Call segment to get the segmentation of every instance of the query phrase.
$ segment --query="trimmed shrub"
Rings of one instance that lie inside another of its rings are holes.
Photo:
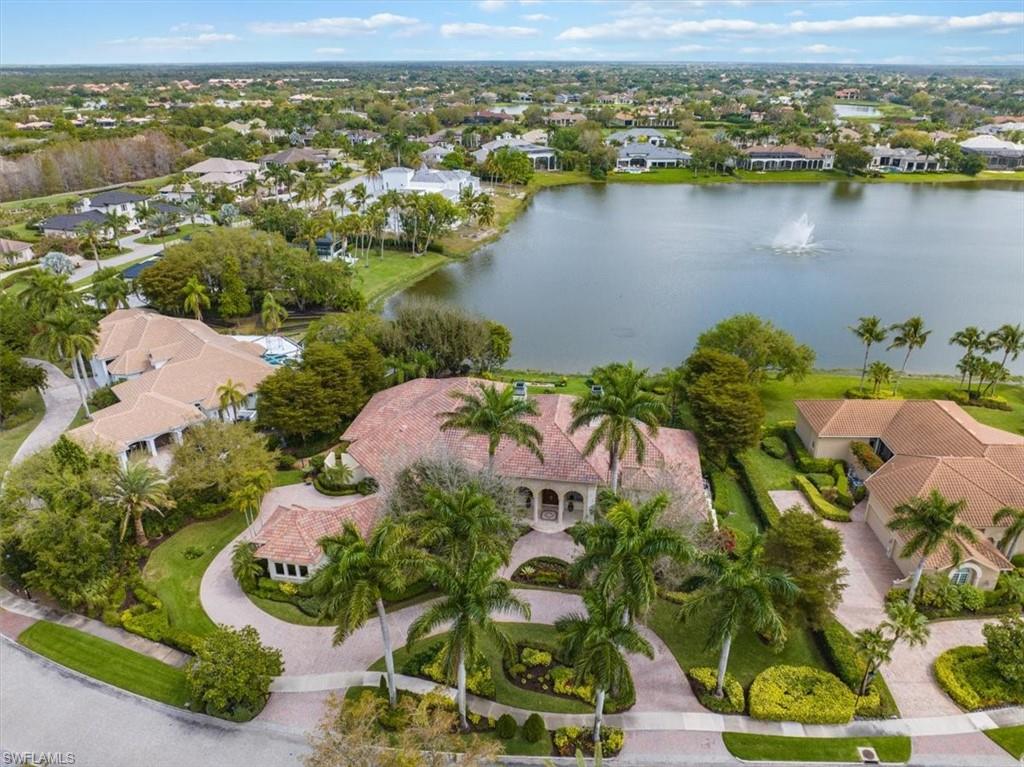
[[[516,721],[511,715],[506,713],[501,716],[497,721],[495,729],[497,736],[503,740],[508,740],[514,737],[518,730],[518,725]]]
[[[1010,560],[1012,565],[1017,569],[1024,570],[1024,553],[1016,554],[1012,556]]]
[[[401,673],[413,676],[423,677],[442,684],[447,684],[451,682],[446,673],[443,663],[443,645],[439,642],[408,658],[402,667]],[[490,666],[482,656],[474,662],[467,664],[466,675],[466,689],[471,693],[492,699],[495,694],[495,686]]]
[[[839,522],[850,522],[849,512],[825,499],[813,484],[805,476],[797,474],[793,478],[793,483],[796,488],[802,491],[811,506],[819,515],[828,520]]]
[[[936,658],[933,667],[936,679],[945,692],[962,708],[968,711],[1024,703],[1024,689],[1010,684],[1001,676],[993,663],[986,648],[975,646],[963,646],[950,649]]]
[[[836,463],[833,469],[833,477],[835,482],[836,498],[836,503],[840,506],[846,509],[852,509],[855,504],[854,498],[850,490],[846,469],[846,465],[841,461]]]
[[[726,673],[724,688],[724,697],[718,698],[715,694],[717,683],[717,670],[706,667],[693,667],[687,672],[687,676],[699,701],[707,708],[718,713],[729,714],[742,714],[745,708],[745,703],[743,687],[731,674]]]
[[[570,726],[557,729],[554,733],[553,740],[555,750],[558,755],[567,757],[572,756],[579,750],[585,756],[594,756],[593,732],[591,728]],[[601,736],[602,756],[608,757],[617,755],[624,743],[624,734],[622,730],[606,726],[601,728]]]
[[[949,399],[962,406],[967,406],[1006,411],[1012,411],[1012,406],[1004,397],[997,395],[981,397],[977,396],[972,396],[961,390],[956,390],[949,393]]]
[[[835,478],[830,474],[813,473],[806,476],[819,491],[823,491],[827,488],[834,488],[835,484]]]
[[[736,455],[735,460],[737,477],[741,485],[751,500],[764,527],[771,527],[777,522],[780,516],[779,512],[768,493],[768,488],[760,481],[758,473],[750,469],[741,455]]]
[[[871,446],[866,443],[858,441],[855,441],[850,443],[850,451],[866,471],[870,473],[873,473],[883,466],[883,461],[877,456]]]
[[[548,733],[544,719],[539,713],[532,713],[526,720],[522,728],[522,733],[525,740],[531,743],[539,743]]]
[[[531,647],[523,647],[521,654],[521,660],[524,665],[530,666],[550,667],[553,661],[551,652]]]
[[[866,663],[859,653],[855,644],[853,635],[835,617],[826,621],[818,634],[825,654],[840,679],[855,693],[859,688],[866,669]],[[882,675],[876,675],[870,686],[868,695],[861,698],[857,706],[856,715],[867,718],[898,717],[899,711]]]
[[[764,670],[756,677],[750,688],[749,697],[750,714],[753,718],[774,721],[793,721],[808,724],[839,724],[848,722],[853,718],[856,696],[837,676],[812,667],[778,665]]]
[[[788,453],[788,449],[785,443],[780,437],[774,435],[770,435],[761,440],[761,448],[765,453],[774,458],[779,459],[785,458]]]
[[[807,450],[794,428],[780,429],[780,435],[785,441],[795,465],[802,473],[831,473],[834,462],[832,459],[822,458],[814,458]]]
[[[355,488],[356,492],[364,496],[374,494],[379,488],[379,482],[374,477],[368,476],[356,483]]]

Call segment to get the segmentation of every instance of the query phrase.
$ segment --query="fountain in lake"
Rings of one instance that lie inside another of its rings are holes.
[[[783,226],[774,238],[772,245],[774,249],[790,252],[801,252],[813,249],[816,244],[813,238],[815,226],[810,220],[806,212],[797,219]]]

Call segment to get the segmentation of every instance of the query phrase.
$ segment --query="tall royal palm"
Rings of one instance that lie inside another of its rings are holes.
[[[644,425],[649,436],[656,436],[659,424],[668,417],[667,408],[656,395],[643,389],[642,385],[647,373],[646,369],[636,369],[632,363],[611,365],[595,369],[592,376],[599,389],[595,388],[573,403],[570,431],[574,432],[584,427],[596,424],[584,448],[585,454],[590,455],[601,445],[608,451],[610,482],[613,491],[618,491],[620,459],[632,447],[638,462],[642,463],[645,456]]]
[[[977,349],[982,348],[986,345],[986,334],[976,326],[969,326],[957,332],[949,339],[949,343],[964,348],[962,375],[961,385],[963,385],[965,376],[971,373],[972,369],[969,363],[974,357],[974,353]],[[970,382],[967,389],[970,390]]]
[[[509,582],[495,577],[502,560],[495,556],[480,556],[466,564],[456,564],[442,559],[436,560],[428,567],[427,576],[444,596],[432,604],[409,626],[407,641],[409,645],[444,626],[449,626],[443,644],[442,657],[447,676],[456,680],[458,709],[462,728],[468,729],[466,698],[466,665],[479,657],[481,641],[486,637],[496,644],[507,658],[514,657],[515,645],[494,619],[495,615],[517,614],[528,620],[530,616],[530,606],[515,596]]]
[[[1021,324],[1013,325],[1005,324],[998,329],[990,333],[987,340],[993,351],[1003,351],[1002,367],[1005,366],[1008,360],[1016,360],[1024,350],[1024,328]]]
[[[422,547],[457,566],[466,565],[479,557],[494,557],[507,564],[514,535],[514,525],[509,515],[497,507],[492,498],[482,493],[474,485],[466,485],[456,491],[448,492],[432,486],[425,491],[423,508],[409,515],[408,524]]]
[[[384,600],[384,594],[401,592],[406,586],[417,562],[408,544],[410,537],[408,529],[386,518],[364,539],[352,523],[346,523],[340,534],[323,538],[319,543],[327,561],[308,582],[310,593],[319,600],[321,616],[335,621],[334,644],[340,644],[369,620],[375,612],[379,622],[384,651],[390,705],[395,706],[397,699],[393,651]]]
[[[148,512],[162,515],[162,510],[173,506],[174,502],[168,495],[167,484],[159,470],[149,465],[144,460],[130,462],[119,468],[114,478],[108,501],[122,513],[120,536],[123,541],[130,522],[134,525],[135,539],[138,546],[147,546],[149,542],[144,529],[143,516]]]
[[[993,522],[997,525],[1008,525],[998,543],[1004,554],[1009,557],[1017,552],[1017,544],[1024,531],[1024,509],[1005,507],[997,511],[993,517]]]
[[[732,641],[741,629],[750,628],[781,643],[785,636],[785,623],[776,601],[792,601],[799,589],[787,573],[767,567],[763,562],[764,540],[758,535],[735,554],[719,553],[709,556],[704,563],[706,572],[696,580],[700,587],[680,611],[683,620],[694,615],[706,616],[710,620],[707,641],[708,648],[720,647],[715,695],[722,698]]]
[[[849,327],[865,347],[865,350],[859,387],[863,390],[865,377],[867,370],[870,349],[873,344],[882,342],[887,338],[888,330],[883,324],[879,317],[872,315],[859,318],[857,325]]]
[[[898,389],[899,382],[905,372],[908,361],[913,350],[924,346],[931,332],[930,330],[925,330],[923,319],[919,316],[913,316],[904,322],[896,324],[891,327],[895,334],[887,349],[905,349],[905,355],[900,371],[900,375],[894,387],[894,395]]]
[[[87,375],[84,359],[91,357],[98,339],[98,333],[95,323],[89,315],[78,311],[69,306],[61,306],[41,319],[37,335],[32,338],[32,344],[52,360],[68,361],[86,413],[90,415],[87,397]]]
[[[657,523],[670,502],[667,495],[659,494],[638,506],[627,500],[619,500],[595,523],[581,523],[570,530],[575,542],[584,549],[573,565],[573,574],[578,577],[591,576],[598,592],[607,600],[620,601],[623,605],[623,616],[627,620],[644,614],[656,596],[655,566],[659,560],[667,557],[679,562],[689,559],[692,552],[691,546],[678,532]]]
[[[474,435],[487,437],[488,443],[488,471],[493,471],[496,452],[502,440],[507,438],[519,445],[525,447],[543,463],[544,457],[541,447],[544,438],[536,427],[524,420],[540,414],[536,401],[516,398],[513,389],[508,386],[500,388],[493,384],[476,384],[480,394],[456,391],[450,395],[461,403],[455,410],[438,414],[445,419],[441,425],[441,431],[458,430]]]
[[[628,664],[624,656],[625,652],[640,654],[650,658],[654,657],[653,647],[626,618],[626,607],[621,601],[611,601],[597,591],[589,590],[582,595],[587,614],[573,613],[556,619],[555,626],[565,656],[569,659],[578,678],[593,684],[595,692],[595,710],[593,737],[595,743],[599,743],[605,698],[608,692],[622,692],[630,683]]]
[[[977,535],[972,527],[959,521],[959,515],[966,507],[966,500],[949,501],[937,490],[933,489],[927,496],[914,498],[893,508],[893,518],[886,525],[895,532],[905,533],[908,538],[900,553],[901,557],[907,558],[917,555],[920,559],[913,575],[907,601],[912,603],[929,556],[941,549],[945,548],[955,566],[961,561],[963,553],[963,542],[977,543]]]

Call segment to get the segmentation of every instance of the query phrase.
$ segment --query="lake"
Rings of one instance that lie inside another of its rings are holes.
[[[883,114],[880,110],[872,106],[849,104],[834,104],[833,111],[837,118],[862,118],[879,117]]]
[[[837,183],[813,184],[650,185],[638,184],[583,185],[541,190],[502,237],[467,260],[441,268],[399,296],[431,296],[450,301],[508,325],[515,338],[510,366],[575,373],[612,360],[631,360],[656,369],[677,364],[690,353],[700,331],[735,313],[753,312],[772,320],[815,349],[819,368],[860,368],[863,349],[847,328],[862,315],[876,314],[891,323],[919,313],[934,332],[925,347],[912,353],[908,371],[951,372],[961,353],[946,343],[953,332],[971,323],[990,330],[1004,323],[1024,322],[1024,185],[993,186]],[[897,351],[882,355],[896,368],[902,359]],[[1024,354],[1011,368],[1024,374]],[[797,247],[809,236],[810,248]]]

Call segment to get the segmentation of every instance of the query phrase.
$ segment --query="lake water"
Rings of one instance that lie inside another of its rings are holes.
[[[871,106],[847,104],[834,104],[833,110],[836,117],[841,118],[847,118],[856,117],[860,118],[877,117],[881,116],[882,112],[876,108]]]
[[[817,350],[818,368],[859,368],[863,349],[847,328],[862,315],[876,314],[891,323],[919,313],[934,332],[925,347],[912,353],[909,371],[951,372],[960,352],[946,343],[953,332],[972,323],[989,330],[1001,324],[1024,322],[1024,187],[903,184],[870,185],[836,184],[630,185],[576,186],[542,190],[500,240],[484,248],[467,261],[445,266],[401,295],[436,296],[507,324],[514,336],[512,366],[571,372],[614,360],[631,360],[655,368],[677,364],[690,353],[700,331],[735,313],[753,312],[768,318]],[[895,350],[883,357],[897,368],[902,358]],[[811,248],[798,248],[810,228]],[[1024,354],[1012,367],[1024,374]]]

